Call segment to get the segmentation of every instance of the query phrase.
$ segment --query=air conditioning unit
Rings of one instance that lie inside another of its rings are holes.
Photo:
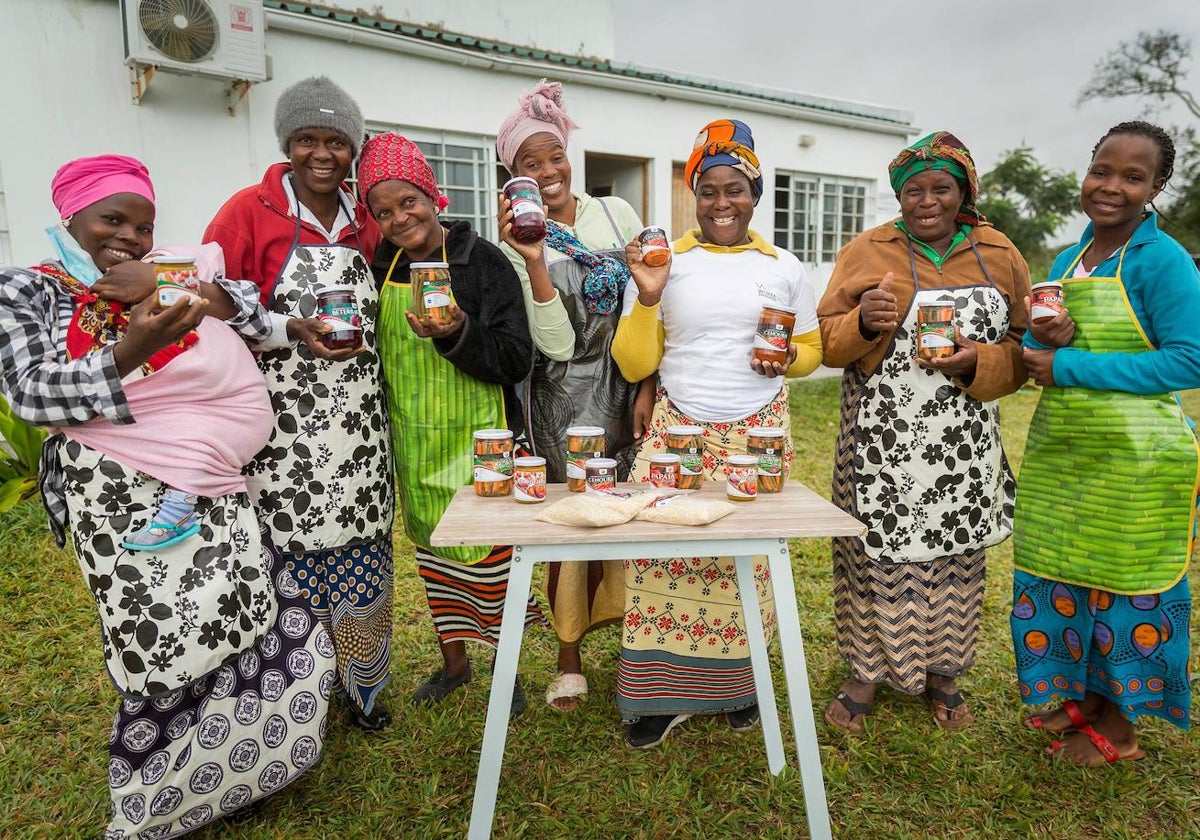
[[[269,79],[268,63],[265,47],[265,25],[261,0],[121,0],[120,6],[124,25],[126,64],[132,67],[154,67],[161,70],[225,80],[261,82]]]

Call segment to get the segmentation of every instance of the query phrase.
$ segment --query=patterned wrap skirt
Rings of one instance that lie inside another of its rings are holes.
[[[1089,690],[1116,704],[1130,721],[1144,715],[1161,718],[1185,730],[1190,727],[1191,687],[1189,672],[1191,597],[1187,576],[1162,593],[1130,596],[1059,582],[1016,570],[1014,575],[1012,612],[1010,618],[1021,698],[1026,704],[1039,705],[1068,699],[1081,700]]]
[[[428,603],[440,644],[460,639],[479,641],[494,647],[498,644],[503,609],[512,557],[512,546],[497,546],[484,559],[472,564],[465,564],[439,557],[429,549],[420,547],[414,548],[419,574],[425,586]],[[531,593],[527,605],[524,627],[549,624]]]
[[[618,673],[618,704],[623,722],[631,722],[648,715],[715,714],[744,708],[757,702],[735,565],[732,557],[686,557],[625,561],[626,606]],[[648,481],[650,455],[666,451],[666,428],[672,425],[699,425],[704,431],[703,471],[708,479],[724,481],[724,466],[729,455],[746,453],[748,429],[761,426],[790,427],[786,384],[777,397],[752,416],[734,422],[702,423],[685,416],[660,389],[651,422],[651,429],[638,454],[633,473],[634,480]],[[774,631],[776,616],[766,557],[755,558],[756,596],[768,641]],[[789,435],[784,460],[786,472],[793,457]],[[709,484],[706,493],[720,486]]]

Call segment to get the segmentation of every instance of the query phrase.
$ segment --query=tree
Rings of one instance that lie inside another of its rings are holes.
[[[1188,63],[1191,59],[1191,41],[1177,34],[1161,30],[1154,32],[1139,32],[1131,42],[1121,42],[1112,52],[1097,63],[1090,80],[1078,97],[1077,105],[1093,99],[1106,99],[1130,96],[1148,99],[1152,102],[1143,110],[1143,115],[1172,101],[1181,102],[1196,120],[1200,120],[1200,102],[1187,86]],[[1175,174],[1165,193],[1167,197],[1161,215],[1162,227],[1194,253],[1200,252],[1200,142],[1196,141],[1195,126],[1171,127],[1177,150]]]
[[[1048,269],[1051,255],[1046,243],[1078,209],[1079,183],[1071,172],[1049,170],[1039,164],[1027,146],[1007,151],[994,169],[981,177],[978,207],[984,216],[1011,239],[1037,273],[1037,268]]]

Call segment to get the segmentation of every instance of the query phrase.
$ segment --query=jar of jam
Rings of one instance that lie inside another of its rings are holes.
[[[516,501],[522,503],[540,503],[546,498],[546,459],[538,456],[516,457],[513,462],[513,490]]]
[[[1064,310],[1063,283],[1056,281],[1045,281],[1033,285],[1031,289],[1031,310],[1032,322],[1036,324],[1042,324],[1051,320]]]
[[[514,177],[503,185],[503,194],[509,200],[513,216],[511,225],[513,237],[520,243],[529,244],[537,242],[546,237],[546,219],[539,187],[535,179],[527,177]]]
[[[321,340],[327,348],[333,350],[359,348],[362,344],[362,329],[355,291],[352,287],[327,287],[317,293],[316,315],[319,320],[330,326],[332,330],[323,334]]]
[[[743,455],[739,454],[728,456],[726,467],[726,483],[727,497],[732,501],[752,501],[757,497],[758,483],[757,468],[758,458],[754,455]]]
[[[616,475],[617,463],[615,459],[607,458],[591,458],[585,464],[586,479],[586,492],[600,492],[616,490]]]
[[[421,262],[410,265],[410,280],[412,299],[412,312],[420,319],[427,319],[430,324],[439,325],[447,325],[451,323],[450,307],[454,302],[449,267],[446,262]]]
[[[170,307],[185,295],[199,297],[200,281],[195,260],[189,257],[170,255],[163,255],[153,258],[157,300],[160,306],[164,308]]]
[[[704,481],[703,468],[703,430],[700,426],[688,425],[668,426],[666,444],[668,453],[680,455],[680,475],[678,485],[678,489],[697,489],[703,486]]]
[[[921,359],[928,360],[947,357],[954,354],[956,348],[954,343],[955,329],[954,319],[955,315],[955,305],[953,301],[940,300],[919,305],[918,310],[918,325],[917,356]]]
[[[604,457],[605,445],[605,431],[603,427],[593,426],[576,426],[566,429],[567,440],[565,466],[567,487],[570,492],[584,492],[586,484],[586,474],[585,467],[588,460]]]
[[[677,454],[663,453],[650,455],[649,483],[655,487],[662,488],[675,488],[679,487],[681,457]]]
[[[473,432],[474,452],[474,488],[477,495],[485,497],[507,496],[512,491],[513,481],[513,433],[507,429],[484,429]]]
[[[642,259],[648,266],[657,267],[666,263],[670,257],[670,244],[665,230],[657,226],[647,226],[636,236],[642,255]]]
[[[758,475],[758,491],[765,493],[773,493],[782,492],[784,479],[783,472],[784,453],[787,430],[775,427],[750,428],[747,439],[747,453],[757,457]]]
[[[752,353],[753,357],[761,362],[786,364],[789,352],[788,348],[795,322],[796,311],[790,308],[773,305],[764,305],[761,311],[758,326],[754,337]]]

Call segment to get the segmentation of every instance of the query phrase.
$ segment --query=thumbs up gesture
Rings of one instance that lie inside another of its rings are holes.
[[[867,337],[874,338],[878,333],[895,329],[898,324],[897,298],[891,291],[894,281],[894,273],[889,271],[883,277],[878,286],[863,293],[860,299],[860,330]]]

